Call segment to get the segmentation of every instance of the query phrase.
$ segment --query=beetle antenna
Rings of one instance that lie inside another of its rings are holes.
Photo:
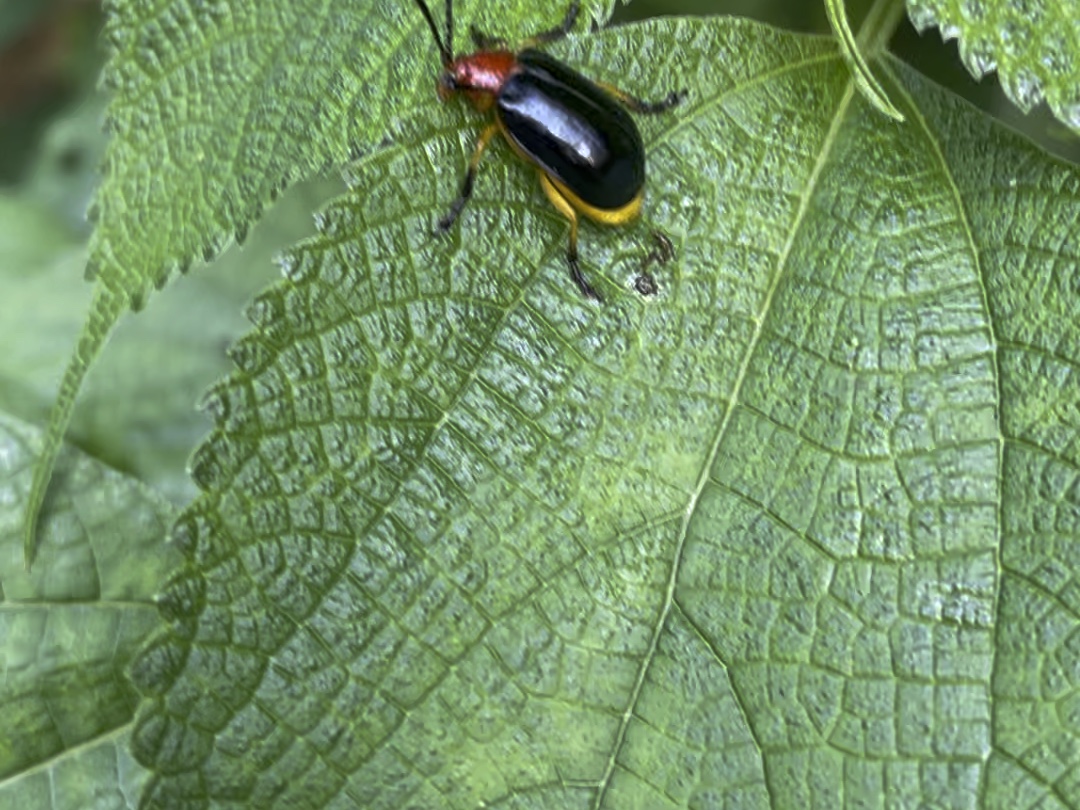
[[[452,0],[445,0],[446,34],[446,55],[448,64],[453,61],[453,27]]]
[[[452,48],[445,44],[432,15],[430,10],[424,0],[415,0],[424,17],[434,38],[440,52],[441,60],[444,66],[448,66],[453,60]],[[452,47],[452,41],[451,37],[452,31],[451,3],[447,2],[447,27],[448,41]]]

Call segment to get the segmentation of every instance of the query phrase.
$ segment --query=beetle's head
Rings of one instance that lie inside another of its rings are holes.
[[[480,51],[476,53],[454,57],[452,35],[453,29],[452,6],[451,0],[446,1],[446,37],[441,35],[429,8],[424,0],[415,0],[427,23],[438,48],[443,69],[437,82],[437,92],[443,100],[456,93],[464,93],[480,110],[489,108],[496,94],[517,64],[515,54],[506,50]]]
[[[517,55],[505,49],[479,52],[458,57],[445,67],[438,81],[437,88],[440,97],[444,99],[455,93],[463,93],[481,110],[488,109],[506,80],[518,67]]]
[[[440,99],[445,100],[452,95],[465,87],[462,82],[465,77],[460,65],[456,63],[450,63],[440,74],[436,84],[436,88]]]

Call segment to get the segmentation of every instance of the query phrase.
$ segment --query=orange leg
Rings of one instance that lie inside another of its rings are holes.
[[[492,123],[482,131],[472,156],[459,194],[452,203],[449,212],[439,220],[437,231],[444,234],[453,226],[471,196],[480,159],[489,141],[499,130],[498,123]]]
[[[559,212],[570,221],[570,235],[569,244],[566,256],[571,276],[584,296],[593,300],[602,301],[601,297],[585,278],[580,268],[577,249],[578,218],[577,213],[571,204],[553,184],[547,176],[541,172],[540,177],[541,185],[546,195]]]
[[[611,94],[631,110],[640,114],[658,114],[666,111],[680,104],[688,95],[686,91],[676,91],[671,93],[663,99],[653,102],[646,101],[631,95],[609,83],[597,81],[596,84]]]

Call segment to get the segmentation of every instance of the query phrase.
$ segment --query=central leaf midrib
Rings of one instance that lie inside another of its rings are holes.
[[[800,230],[812,197],[855,91],[855,85],[850,78],[819,150],[818,157],[804,187],[795,216],[789,229],[789,236],[780,253],[775,271],[766,290],[761,310],[748,341],[742,364],[738,370],[726,410],[706,455],[699,478],[689,498],[672,557],[671,570],[660,613],[619,726],[605,772],[599,780],[594,810],[600,809],[630,722],[641,693],[647,672],[655,655],[660,638],[674,604],[675,589],[691,521],[696,511],[696,507],[710,479],[711,472],[739,401],[742,386],[763,333],[765,323],[784,272],[796,237]],[[736,695],[736,704],[742,706]]]

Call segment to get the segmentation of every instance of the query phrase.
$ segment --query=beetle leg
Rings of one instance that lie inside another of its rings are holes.
[[[597,81],[596,84],[604,89],[619,100],[631,110],[640,114],[656,114],[664,112],[680,104],[688,95],[686,91],[677,91],[669,93],[666,97],[658,101],[652,102],[637,98],[608,83]]]
[[[562,22],[558,26],[538,33],[522,41],[515,50],[520,50],[556,41],[566,36],[574,25],[580,9],[580,0],[573,0]],[[478,50],[484,51],[493,50],[510,50],[510,46],[506,38],[491,36],[483,32],[475,26],[470,25],[470,35],[474,44]]]
[[[574,25],[580,9],[580,0],[572,0],[563,21],[556,27],[536,34],[523,41],[519,49],[540,45],[557,41],[568,35]]]
[[[458,218],[472,193],[479,162],[485,148],[490,140],[498,131],[498,123],[493,123],[484,129],[479,137],[462,184],[460,193],[451,204],[449,212],[438,221],[437,233],[446,233],[453,225]]]
[[[509,44],[505,38],[491,36],[483,32],[474,25],[470,25],[469,31],[473,42],[478,51],[503,50],[509,50]]]
[[[577,250],[578,217],[576,212],[570,203],[552,183],[548,176],[541,171],[540,176],[541,185],[546,195],[559,212],[570,221],[570,233],[569,244],[566,256],[571,276],[581,292],[585,297],[602,302],[601,297],[586,279],[580,268]]]
[[[654,263],[663,264],[671,260],[675,255],[674,247],[670,239],[660,231],[654,231],[653,235],[656,245],[644,259],[641,264],[634,282],[635,289],[643,296],[652,296],[658,292],[658,285],[651,273],[647,272],[648,267]]]

